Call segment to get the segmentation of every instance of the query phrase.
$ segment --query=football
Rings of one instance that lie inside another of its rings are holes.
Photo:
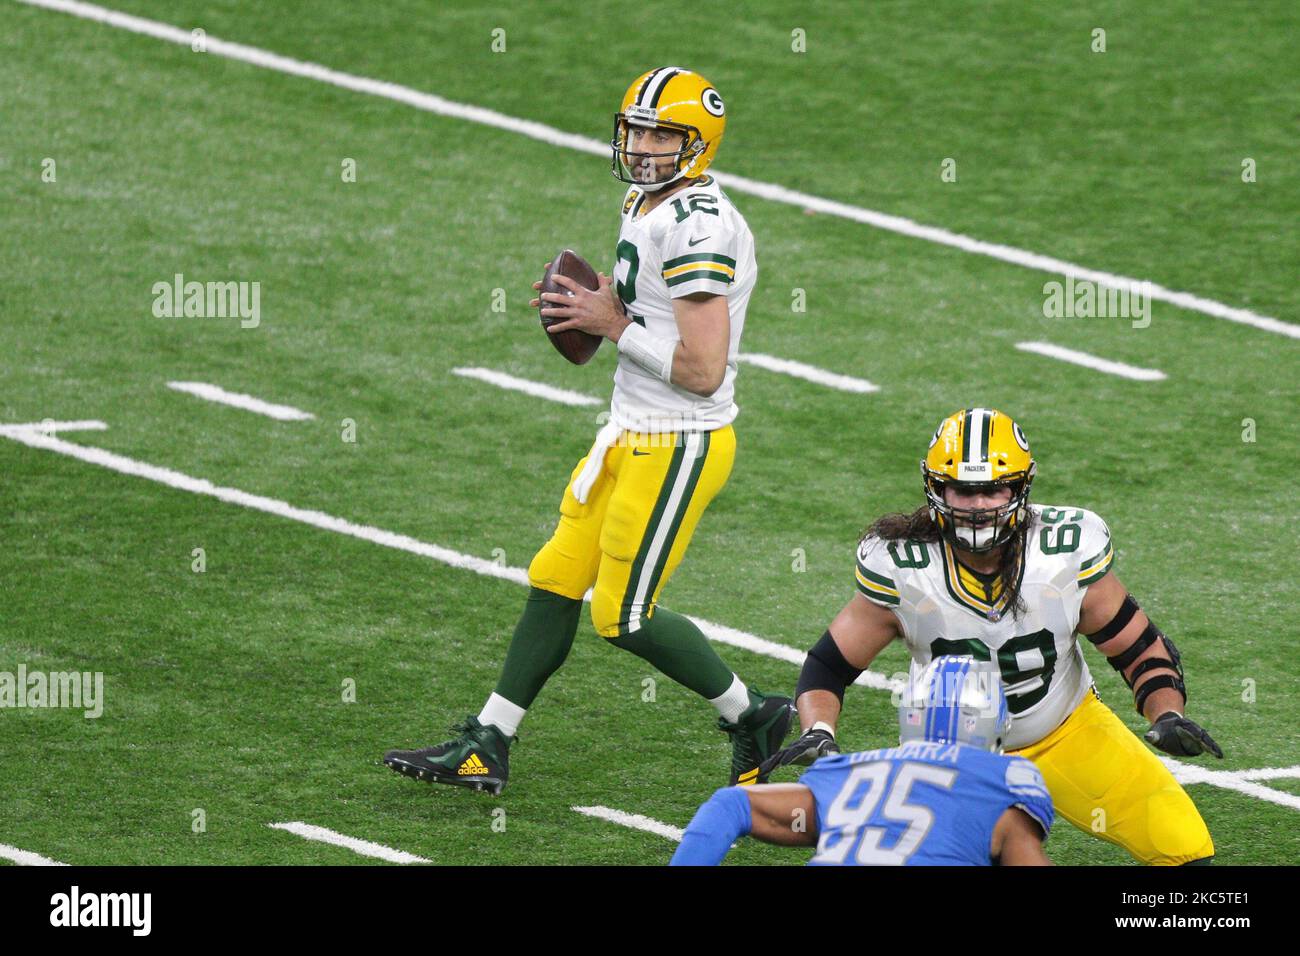
[[[555,274],[564,275],[592,291],[600,287],[597,273],[587,261],[571,249],[564,249],[553,258],[542,279],[539,294],[548,292],[572,295],[570,291],[552,279]],[[580,365],[588,363],[599,347],[604,338],[578,329],[572,329],[554,334],[547,333],[548,338],[558,351],[572,363]],[[543,299],[538,313],[543,328],[565,320],[559,317],[540,315],[540,309],[548,305]]]

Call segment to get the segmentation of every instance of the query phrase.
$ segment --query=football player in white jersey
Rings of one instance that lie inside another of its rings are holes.
[[[1141,862],[1171,864],[1209,861],[1214,851],[1209,832],[1189,797],[1158,758],[1100,701],[1076,634],[1085,635],[1133,689],[1137,710],[1152,723],[1144,739],[1176,757],[1222,752],[1207,732],[1185,716],[1186,690],[1180,657],[1173,643],[1155,627],[1113,573],[1114,552],[1108,528],[1098,515],[1082,508],[1029,504],[1029,492],[1037,468],[1022,429],[1003,412],[975,407],[951,415],[941,423],[921,464],[927,503],[912,514],[884,515],[869,528],[857,551],[856,592],[807,656],[796,694],[804,736],[764,764],[763,774],[784,763],[801,763],[838,749],[833,739],[845,689],[895,638],[906,642],[914,670],[939,655],[964,654],[996,661],[1003,675],[1012,718],[1005,751],[1031,759],[1042,772],[1058,812],[1078,828],[1120,846]]]
[[[508,747],[523,716],[550,675],[562,664],[574,640],[585,593],[591,589],[591,622],[608,643],[635,654],[710,702],[718,712],[718,727],[732,737],[731,784],[758,783],[760,764],[780,748],[794,715],[791,699],[752,689],[727,667],[692,620],[657,605],[660,592],[679,564],[703,512],[728,479],[734,458],[734,382],[746,308],[757,278],[753,239],[747,224],[708,171],[726,128],[723,99],[705,78],[684,68],[665,67],[644,73],[630,86],[615,117],[611,168],[627,184],[611,277],[600,274],[598,290],[588,290],[560,275],[554,278],[573,295],[546,294],[543,313],[564,320],[548,327],[552,334],[572,327],[611,339],[619,353],[609,420],[564,489],[557,529],[528,566],[530,592],[495,689],[479,713],[454,726],[457,737],[429,748],[387,753],[385,764],[414,778],[500,792],[508,777]]]

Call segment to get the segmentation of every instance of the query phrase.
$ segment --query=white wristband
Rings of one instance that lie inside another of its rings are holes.
[[[652,375],[666,383],[670,383],[672,362],[677,342],[653,335],[643,326],[634,322],[625,328],[618,340],[617,347],[619,352],[626,355]]]
[[[818,721],[808,730],[820,730],[829,734],[833,739],[835,735],[835,729],[824,721]]]

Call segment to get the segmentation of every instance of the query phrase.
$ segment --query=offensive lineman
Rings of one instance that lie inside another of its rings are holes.
[[[410,777],[501,792],[508,778],[508,748],[523,717],[547,679],[564,661],[575,637],[585,592],[592,587],[591,614],[596,631],[610,643],[636,655],[715,705],[719,728],[732,737],[731,784],[756,783],[759,765],[779,749],[793,718],[792,701],[750,688],[721,660],[694,622],[657,604],[661,590],[678,566],[705,509],[729,477],[734,457],[734,382],[745,311],[757,277],[753,238],[744,219],[708,173],[726,128],[723,99],[706,79],[688,70],[666,66],[641,75],[626,92],[614,124],[611,171],[630,186],[624,198],[612,280],[601,273],[599,289],[587,290],[563,276],[554,277],[574,295],[547,294],[544,314],[566,319],[548,327],[551,334],[574,327],[612,340],[619,352],[609,422],[573,472],[562,498],[558,527],[528,567],[530,591],[495,689],[479,713],[452,727],[457,737],[429,748],[386,753],[385,764]]]
[[[1215,850],[1209,832],[1191,800],[1169,771],[1098,697],[1075,633],[1086,636],[1133,689],[1137,710],[1152,723],[1145,740],[1174,756],[1223,755],[1208,733],[1184,715],[1186,692],[1180,656],[1174,644],[1157,629],[1112,572],[1113,552],[1109,530],[1100,517],[1083,509],[1028,504],[1036,465],[1020,426],[999,411],[972,407],[942,421],[921,464],[927,504],[910,515],[886,515],[870,526],[857,554],[857,591],[806,658],[796,693],[804,735],[764,765],[763,771],[838,750],[833,737],[846,688],[895,637],[907,642],[914,670],[939,654],[968,654],[998,661],[1013,715],[1006,750],[1032,760],[1043,773],[1058,812],[1078,828],[1122,847],[1140,862],[1163,865],[1210,861]]]

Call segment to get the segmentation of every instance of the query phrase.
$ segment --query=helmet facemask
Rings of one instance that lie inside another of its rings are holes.
[[[614,117],[614,131],[610,144],[612,152],[611,171],[621,181],[637,186],[646,192],[656,192],[691,173],[696,159],[704,154],[707,145],[696,127],[677,123],[655,120],[653,108],[630,106],[625,113],[616,113]],[[682,135],[682,143],[676,151],[663,153],[631,152],[626,148],[630,141],[630,127],[668,130]],[[672,159],[674,173],[668,179],[652,179],[658,172],[658,160]]]
[[[993,550],[1011,541],[1027,525],[1029,493],[1034,470],[988,482],[955,482],[945,476],[930,472],[922,460],[922,465],[927,501],[932,519],[936,521],[944,539],[954,546],[968,552],[981,553]],[[944,489],[950,485],[974,493],[1005,487],[1012,489],[1009,502],[992,508],[978,509],[956,508],[947,502]]]

